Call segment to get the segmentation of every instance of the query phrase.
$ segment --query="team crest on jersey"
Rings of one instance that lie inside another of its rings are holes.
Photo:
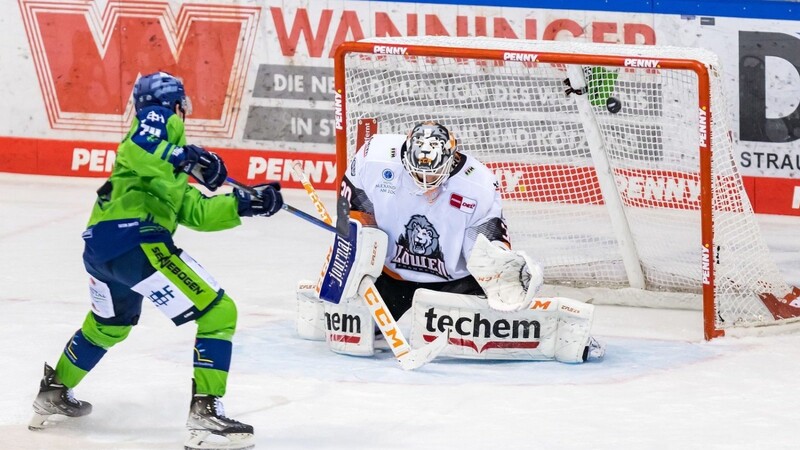
[[[398,268],[433,274],[446,279],[451,279],[446,269],[443,255],[439,243],[439,234],[427,218],[422,215],[413,215],[406,225],[404,234],[400,236],[396,245],[396,253],[391,262]]]

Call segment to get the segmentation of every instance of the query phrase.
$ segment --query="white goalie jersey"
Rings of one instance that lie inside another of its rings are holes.
[[[389,242],[384,270],[394,277],[409,281],[427,283],[454,280],[469,276],[467,260],[479,233],[485,235],[491,241],[502,241],[510,246],[507,230],[502,214],[500,194],[496,177],[485,165],[469,155],[458,153],[448,180],[439,188],[423,193],[405,169],[401,157],[406,135],[379,135],[372,137],[353,157],[346,172],[342,194],[349,199],[352,217],[369,226],[376,226],[388,234]]]
[[[501,198],[496,177],[486,166],[467,154],[457,153],[437,170],[430,170],[437,146],[424,140],[444,128],[434,122],[418,125],[425,133],[420,144],[412,140],[416,135],[375,135],[353,156],[345,173],[341,195],[349,200],[351,218],[362,224],[350,223],[353,243],[345,248],[366,249],[373,251],[355,251],[353,267],[347,280],[359,281],[358,301],[356,295],[319,296],[326,300],[337,298],[346,301],[321,304],[314,297],[313,289],[298,290],[298,334],[307,339],[325,338],[330,348],[337,353],[365,356],[374,354],[374,328],[360,326],[374,319],[379,324],[393,323],[411,307],[411,336],[406,346],[421,351],[439,342],[447,343],[436,351],[456,358],[551,360],[573,363],[584,362],[589,356],[602,357],[603,348],[590,337],[594,307],[569,298],[535,296],[544,279],[542,267],[524,252],[511,250],[501,205]],[[460,285],[443,283],[472,277],[466,284],[477,283],[484,294],[449,292],[445,287]],[[379,276],[381,269],[386,276],[423,285],[396,283]],[[363,233],[368,230],[382,239],[371,244]],[[406,145],[420,149],[414,160],[406,153]],[[370,278],[384,285],[378,286],[370,282],[364,290],[362,280]],[[383,299],[392,296],[397,313]],[[328,282],[327,268],[322,287],[337,285]],[[413,302],[405,292],[410,285],[413,292]],[[384,323],[387,310],[391,320]],[[376,317],[378,308],[385,313]]]

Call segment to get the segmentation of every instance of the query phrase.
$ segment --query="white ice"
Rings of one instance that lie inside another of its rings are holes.
[[[571,366],[553,362],[492,362],[436,361],[414,372],[402,372],[389,354],[365,359],[330,353],[323,344],[294,338],[294,287],[301,278],[315,279],[330,235],[284,212],[268,219],[248,219],[238,229],[210,234],[180,229],[175,241],[210,271],[239,305],[239,323],[225,404],[228,415],[255,426],[258,449],[710,449],[799,449],[797,427],[800,415],[800,332],[766,337],[726,338],[704,343],[700,312],[598,306],[594,333],[608,345],[604,361]],[[81,235],[100,180],[0,174],[0,378],[0,449],[179,449],[186,435],[184,427],[189,402],[194,324],[177,327],[146,303],[141,321],[126,341],[113,348],[77,388],[76,396],[94,403],[93,414],[37,433],[26,430],[44,361],[55,363],[64,345],[88,311],[87,279],[81,263]],[[763,216],[759,219],[774,256],[789,280],[800,285],[800,218]],[[312,213],[313,209],[303,191],[286,191],[286,202]],[[323,194],[323,200],[332,205],[333,194]]]

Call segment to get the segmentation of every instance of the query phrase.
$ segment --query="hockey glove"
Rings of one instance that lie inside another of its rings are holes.
[[[243,217],[258,216],[268,217],[280,210],[283,205],[283,200],[280,191],[281,187],[278,182],[271,182],[271,183],[259,185],[253,187],[260,195],[254,196],[243,190],[236,188],[232,191],[238,200],[238,214]]]
[[[200,184],[213,191],[220,187],[227,180],[227,170],[223,160],[216,154],[198,146],[192,145],[187,145],[183,147],[185,154],[183,165],[184,170],[195,178]]]
[[[492,309],[508,312],[517,311],[527,308],[543,282],[543,270],[541,266],[521,251],[514,251],[507,249],[504,245],[490,242],[484,235],[479,234],[467,262],[467,268],[480,285],[486,294],[489,305]]]

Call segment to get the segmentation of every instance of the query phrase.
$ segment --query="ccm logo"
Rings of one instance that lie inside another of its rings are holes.
[[[387,342],[391,347],[396,349],[408,346],[395,322],[383,303],[383,301],[375,291],[374,287],[370,287],[363,293],[363,297],[369,306],[373,317],[381,330],[384,334]]]

